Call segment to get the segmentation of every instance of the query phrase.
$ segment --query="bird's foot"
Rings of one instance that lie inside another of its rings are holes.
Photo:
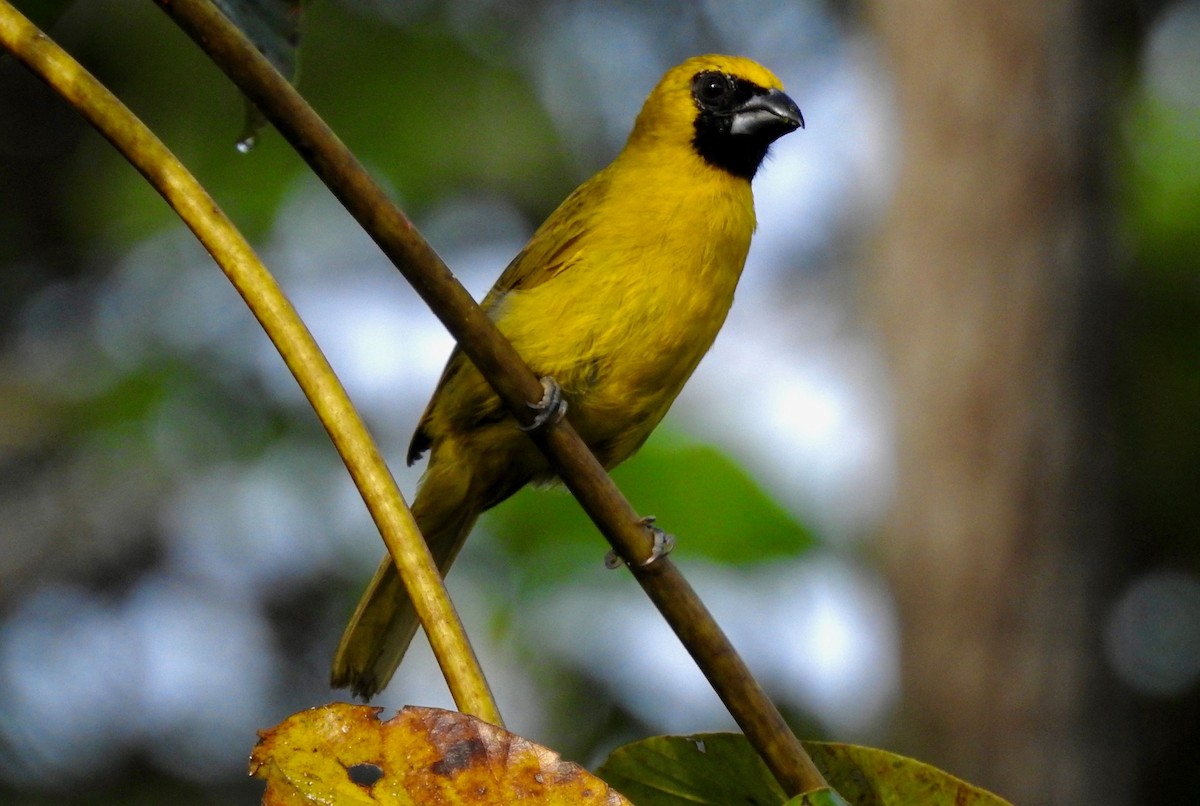
[[[653,546],[650,556],[640,564],[642,568],[648,566],[660,558],[668,554],[674,549],[676,541],[675,536],[667,533],[661,529],[653,525],[656,519],[654,516],[646,516],[640,520],[640,523],[650,530],[653,540]],[[614,550],[610,550],[605,557],[605,566],[610,569],[614,569],[622,565],[623,560]]]
[[[528,407],[537,413],[529,425],[518,425],[519,430],[527,432],[534,431],[548,424],[558,422],[565,416],[567,409],[567,402],[558,383],[551,377],[545,376],[539,379],[544,391],[541,399],[535,403],[527,403]]]

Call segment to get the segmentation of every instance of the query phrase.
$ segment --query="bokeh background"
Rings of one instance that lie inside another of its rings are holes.
[[[617,479],[636,506],[680,537],[675,557],[802,736],[876,744],[929,761],[1024,804],[1194,802],[1200,799],[1200,272],[1200,2],[696,2],[317,0],[304,18],[301,90],[393,194],[472,292],[481,295],[543,216],[619,149],[643,98],[664,70],[695,52],[739,52],[771,66],[803,109],[809,127],[780,141],[755,184],[760,227],[729,323],[665,424]],[[0,801],[13,804],[254,803],[259,793],[244,766],[257,730],[329,699],[327,666],[344,622],[383,550],[359,498],[291,377],[219,271],[137,174],[39,82],[8,58],[0,60]],[[403,281],[273,131],[240,155],[241,101],[229,84],[153,4],[94,0],[72,4],[19,2],[156,130],[252,239],[317,337],[411,495],[421,470],[403,467],[404,448],[452,342]],[[484,519],[450,579],[511,729],[592,765],[620,742],[657,733],[729,729],[732,723],[632,580],[602,568],[605,545],[565,492],[526,491]],[[450,705],[425,646],[418,647],[378,704]]]

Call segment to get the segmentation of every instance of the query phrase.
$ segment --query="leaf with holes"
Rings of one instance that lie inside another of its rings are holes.
[[[315,804],[505,803],[515,801],[531,804],[595,804],[599,806],[620,806],[629,803],[607,785],[574,763],[564,761],[552,751],[470,716],[442,709],[407,707],[390,720],[380,722],[379,707],[335,703],[294,714],[275,728],[262,732],[251,757],[250,773],[267,781],[263,806],[304,806]]]

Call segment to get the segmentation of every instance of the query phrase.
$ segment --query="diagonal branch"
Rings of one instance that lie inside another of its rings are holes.
[[[419,233],[302,97],[208,0],[155,0],[268,118],[387,255],[444,324],[521,424],[531,423],[533,413],[526,403],[542,399],[542,385]],[[671,626],[786,792],[793,795],[827,786],[821,774],[689,584],[666,557],[644,566],[653,551],[652,535],[566,419],[531,434],[561,478],[621,557]]]

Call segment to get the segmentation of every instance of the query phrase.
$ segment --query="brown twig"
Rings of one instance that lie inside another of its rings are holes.
[[[534,414],[526,403],[540,400],[544,391],[539,381],[409,221],[308,104],[236,28],[207,0],[155,0],[269,119],[388,256],[443,323],[520,422],[528,424]],[[685,579],[666,557],[644,566],[653,553],[650,532],[566,419],[531,434],[561,478],[621,557],[684,644],[748,738],[789,796],[827,786],[820,772]]]

